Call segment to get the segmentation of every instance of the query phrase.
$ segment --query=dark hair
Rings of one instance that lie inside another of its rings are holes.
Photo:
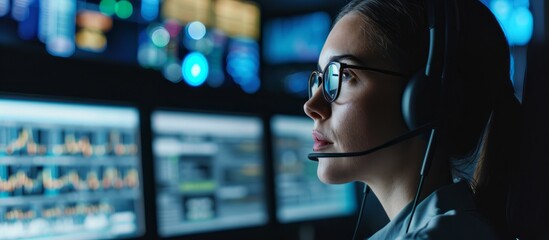
[[[480,210],[494,226],[502,237],[510,237],[506,219],[506,204],[510,174],[509,165],[520,157],[521,109],[520,104],[515,97],[510,76],[510,58],[509,47],[503,32],[494,16],[479,0],[458,0],[460,30],[457,49],[457,76],[450,86],[452,102],[446,107],[451,109],[450,115],[442,120],[441,134],[436,148],[443,149],[444,157],[450,161],[454,175],[465,179],[471,184]],[[425,66],[428,49],[428,32],[424,1],[416,0],[353,0],[342,9],[337,17],[336,22],[350,12],[359,14],[364,22],[363,30],[366,37],[374,44],[381,55],[398,66],[403,70],[413,72],[418,71]]]

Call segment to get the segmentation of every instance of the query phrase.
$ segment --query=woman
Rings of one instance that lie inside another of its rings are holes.
[[[459,33],[456,48],[455,82],[451,84],[451,103],[445,105],[444,114],[438,119],[435,152],[428,175],[425,179],[413,219],[408,227],[412,212],[413,202],[418,186],[420,172],[428,138],[424,136],[415,137],[367,155],[341,158],[320,157],[317,173],[322,182],[333,184],[360,181],[368,185],[378,198],[391,221],[369,239],[504,239],[512,237],[505,219],[505,208],[509,175],[506,167],[519,157],[518,150],[520,105],[514,96],[510,79],[508,46],[501,28],[489,10],[476,0],[458,0],[459,23]],[[321,52],[318,71],[314,71],[309,82],[310,98],[304,105],[304,112],[314,120],[313,137],[315,141],[313,149],[318,153],[335,153],[355,152],[375,147],[411,130],[405,122],[401,111],[402,95],[410,76],[424,68],[427,58],[429,38],[424,0],[354,0],[344,7],[338,16]],[[324,72],[339,73],[341,83],[334,93],[324,89]]]

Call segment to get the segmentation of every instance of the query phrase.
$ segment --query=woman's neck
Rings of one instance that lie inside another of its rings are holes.
[[[403,169],[392,174],[388,174],[385,178],[370,182],[369,186],[376,195],[390,220],[391,220],[402,211],[402,209],[412,202],[415,196],[420,178],[419,174],[421,165],[421,160],[420,163],[405,167]],[[452,180],[449,166],[447,161],[433,161],[431,168],[427,176],[425,176],[422,192],[420,197],[420,201],[442,186],[452,183]]]

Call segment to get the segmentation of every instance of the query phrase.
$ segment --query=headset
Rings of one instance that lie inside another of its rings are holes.
[[[410,216],[407,225],[405,234],[408,233],[421,192],[424,179],[429,170],[436,143],[437,129],[441,120],[449,116],[452,108],[457,106],[453,102],[454,93],[449,90],[449,86],[454,86],[455,77],[457,69],[456,53],[459,29],[459,12],[456,0],[426,0],[425,7],[429,30],[429,45],[426,65],[408,80],[403,92],[401,106],[402,115],[409,131],[382,144],[364,151],[336,153],[310,153],[307,158],[318,162],[318,158],[351,157],[366,155],[399,143],[411,138],[428,132],[427,145],[420,172],[420,177]],[[370,191],[369,187],[365,184],[364,195],[353,238],[355,239],[360,222],[366,197]]]

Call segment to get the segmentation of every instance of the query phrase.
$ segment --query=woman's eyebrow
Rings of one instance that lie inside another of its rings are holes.
[[[350,54],[345,54],[341,55],[336,55],[329,58],[329,62],[340,62],[343,60],[348,60],[358,64],[362,65],[362,61],[357,56]],[[317,67],[318,71],[320,71],[322,70],[319,64]]]
[[[350,54],[345,54],[343,55],[339,55],[333,56],[329,59],[331,63],[332,62],[339,62],[343,60],[349,60],[355,63],[357,63],[361,64],[363,62],[357,56]]]

